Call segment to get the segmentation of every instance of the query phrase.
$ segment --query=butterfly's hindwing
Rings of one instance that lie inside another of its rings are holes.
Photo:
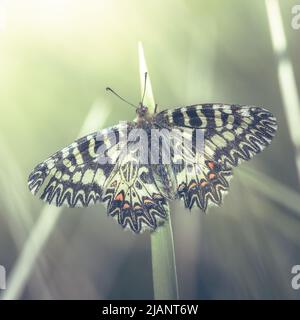
[[[110,184],[107,187],[103,196],[103,200],[108,209],[108,215],[115,217],[123,228],[127,228],[128,227],[136,233],[138,233],[147,227],[152,230],[155,230],[163,221],[167,219],[169,209],[165,198],[161,194],[155,183],[153,177],[148,183],[141,178],[143,174],[149,174],[150,166],[141,166],[137,169],[138,175],[131,186],[121,178],[120,172],[117,172]]]
[[[228,192],[229,186],[229,182],[232,176],[232,170],[222,170],[215,162],[206,160],[205,165],[187,164],[182,172],[178,176],[178,197],[183,200],[186,208],[192,209],[194,205],[205,211],[209,204],[221,205],[224,193]]]
[[[228,192],[229,185],[229,181],[232,176],[232,170],[224,168],[221,163],[216,163],[209,155],[205,153],[205,143],[202,150],[197,147],[192,145],[192,148],[183,147],[182,161],[183,161],[181,165],[173,164],[173,170],[176,178],[177,192],[177,197],[183,200],[185,207],[190,209],[196,205],[204,211],[207,209],[208,204],[212,203],[220,205],[222,201],[224,193]],[[195,142],[196,130],[191,128],[181,133],[190,141]],[[203,138],[205,132],[203,130]]]
[[[137,161],[135,151],[135,147],[132,142],[128,147],[128,152],[116,165],[105,185],[105,190],[102,199],[107,208],[108,215],[116,218],[120,225],[124,228],[129,228],[137,233],[147,228],[151,230],[154,230],[167,219],[169,212],[169,207],[165,197],[162,194],[163,187],[159,180],[159,177],[155,177],[152,167],[148,164],[142,164]]]

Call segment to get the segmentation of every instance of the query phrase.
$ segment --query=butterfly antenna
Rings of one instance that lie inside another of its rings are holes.
[[[118,94],[112,89],[109,87],[107,87],[106,90],[107,91],[111,92],[113,94],[126,103],[130,105],[136,109],[137,109],[137,106],[131,103],[122,97]]]
[[[145,74],[144,87],[143,94],[141,103],[143,106],[143,103],[146,91],[147,77],[147,72],[145,72]]]

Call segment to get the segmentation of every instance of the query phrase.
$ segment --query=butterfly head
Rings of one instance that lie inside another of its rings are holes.
[[[142,118],[144,118],[148,113],[148,107],[145,106],[141,103],[140,103],[138,108],[136,110],[137,115]]]

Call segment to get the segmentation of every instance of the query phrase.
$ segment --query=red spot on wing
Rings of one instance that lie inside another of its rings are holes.
[[[208,163],[208,167],[212,170],[214,170],[215,166],[215,163],[213,161],[209,161]]]
[[[125,209],[128,209],[130,206],[127,202],[123,205],[124,210]]]
[[[115,200],[119,201],[123,201],[124,199],[124,197],[123,193],[119,193],[115,198]]]

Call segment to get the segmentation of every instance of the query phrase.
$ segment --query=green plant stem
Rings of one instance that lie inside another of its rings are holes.
[[[156,231],[151,233],[151,242],[152,264],[154,298],[157,300],[162,299],[167,300],[174,299],[178,299],[178,287],[175,255],[173,235],[170,212],[167,213],[169,217],[165,224]],[[147,81],[144,103],[149,109],[150,111],[154,112],[155,104],[151,83],[146,63],[142,44],[139,42],[139,64],[141,87],[141,92],[143,95],[144,87],[145,73],[146,71],[148,76]]]

